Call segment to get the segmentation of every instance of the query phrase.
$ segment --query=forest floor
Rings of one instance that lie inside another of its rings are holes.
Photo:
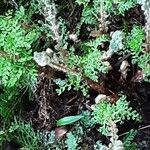
[[[125,94],[130,102],[132,107],[142,116],[142,122],[136,123],[133,121],[127,121],[123,124],[118,126],[119,132],[118,134],[121,139],[126,133],[132,129],[137,129],[137,134],[134,140],[138,146],[140,150],[150,150],[150,87],[150,83],[145,81],[139,81],[141,77],[141,74],[137,65],[133,65],[131,55],[125,55],[120,60],[120,55],[114,54],[109,60],[112,68],[108,74],[99,74],[100,77],[97,84],[94,84],[94,88],[89,88],[89,97],[84,97],[81,91],[77,91],[73,90],[63,92],[59,97],[56,91],[57,85],[53,81],[54,78],[65,78],[66,76],[64,72],[58,71],[47,66],[43,67],[38,66],[38,84],[36,89],[33,94],[35,99],[32,102],[25,98],[29,97],[27,90],[22,94],[21,99],[23,110],[22,119],[27,122],[31,122],[34,128],[40,131],[46,131],[55,130],[59,127],[56,127],[56,120],[57,120],[66,116],[71,116],[76,115],[80,113],[84,110],[92,111],[90,106],[95,103],[94,99],[99,93],[100,88],[96,85],[100,85],[103,90],[103,94],[108,95],[112,100],[114,104],[118,97],[118,93],[121,91]],[[135,6],[137,7],[132,8],[122,16],[117,16],[113,15],[108,17],[109,23],[108,33],[118,30],[123,30],[124,23],[128,24],[128,27],[131,28],[134,24],[144,26],[145,22],[144,16],[140,6]],[[61,17],[67,21],[67,28],[70,32],[74,32],[74,29],[80,19],[81,15],[82,8],[69,4],[64,9],[62,13],[58,13]],[[95,141],[100,140],[107,144],[109,143],[109,139],[102,135],[98,132],[96,126],[86,133],[86,139],[84,139],[88,145],[88,150],[93,150],[93,145]],[[121,74],[119,70],[120,64],[126,59],[129,63],[129,67],[128,74],[126,80],[121,79]],[[9,145],[7,142],[5,150],[11,150],[16,149],[15,144],[10,142]],[[86,27],[83,26],[80,32],[82,33],[89,32]],[[66,127],[67,131],[73,130],[74,126],[70,125]],[[81,33],[80,37],[81,41],[87,38],[87,35],[82,35]],[[56,4],[62,5],[63,1],[57,1]],[[32,18],[35,20],[41,16],[36,15]],[[103,46],[107,48],[109,43],[105,42]],[[41,43],[43,42],[41,39]]]

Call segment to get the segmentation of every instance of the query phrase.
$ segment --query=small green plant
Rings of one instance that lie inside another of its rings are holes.
[[[133,120],[140,121],[141,117],[140,115],[129,106],[129,102],[126,101],[126,97],[125,96],[121,96],[118,101],[114,104],[112,104],[107,100],[102,100],[97,104],[96,105],[93,113],[96,124],[97,123],[101,125],[100,130],[101,133],[109,137],[110,137],[110,142],[108,146],[102,144],[101,141],[97,141],[95,145],[95,149],[98,150],[98,149],[103,150],[123,150],[133,148],[133,150],[137,148],[136,147],[135,143],[132,143],[133,140],[135,136],[136,132],[135,132],[132,130],[129,132],[123,140],[124,141],[119,140],[118,131],[117,125],[120,124],[124,123],[124,121],[132,119]]]
[[[0,94],[0,114],[1,116],[5,121],[10,119],[13,116],[17,109],[16,110],[15,107],[17,108],[18,105],[20,101],[20,93],[22,89],[18,90],[18,88],[16,87],[11,87],[13,88],[5,89],[4,88],[4,92]]]
[[[29,87],[31,90],[35,85],[37,76],[37,72],[35,64],[33,60],[32,53],[32,44],[36,41],[39,36],[39,33],[38,28],[33,25],[31,27],[30,25],[30,21],[28,17],[27,17],[25,13],[25,9],[23,7],[19,7],[21,8],[13,14],[11,11],[5,15],[1,15],[0,18],[0,72],[0,84],[2,88],[3,86],[3,93],[1,93],[0,98],[0,115],[6,119],[13,115],[12,111],[14,110],[17,105],[17,104],[20,99],[19,97],[20,93],[19,92],[24,89],[22,88]],[[29,26],[29,27],[26,28],[26,26]],[[18,101],[17,99],[18,96]]]
[[[75,126],[72,129],[72,131],[68,132],[65,137],[65,140],[61,139],[57,139],[57,142],[56,139],[55,134],[56,132],[52,130],[52,131],[47,134],[47,136],[42,135],[43,139],[44,146],[50,149],[57,149],[59,150],[67,148],[69,150],[73,150],[82,149],[82,147],[86,146],[83,143],[86,137],[86,133],[91,130],[91,129],[94,125],[94,118],[93,120],[91,112],[87,111],[84,111],[81,113],[82,117],[78,122],[75,122]]]
[[[77,90],[81,90],[84,96],[87,95],[87,84],[85,80],[85,78],[88,78],[93,81],[97,82],[98,80],[98,74],[101,73],[107,73],[108,71],[108,67],[102,59],[103,52],[98,49],[98,48],[102,43],[109,40],[107,36],[104,35],[104,36],[99,37],[94,40],[90,41],[91,42],[86,42],[81,45],[81,48],[84,54],[84,56],[76,55],[75,53],[75,49],[73,48],[71,48],[69,53],[67,57],[66,64],[68,70],[67,75],[68,79],[64,80],[56,79],[55,82],[60,87],[57,91],[60,95],[66,89],[70,90],[73,85],[74,87],[74,89]]]
[[[82,118],[84,117],[80,115],[75,115],[77,116],[69,116],[62,118],[57,121],[57,126],[62,126],[66,125],[71,124],[81,119]]]
[[[150,64],[150,54],[149,53],[145,53],[141,55],[136,59],[136,61],[138,65],[143,71],[144,75],[144,79],[147,80],[148,80],[148,78],[150,75],[150,68],[149,70]]]
[[[137,63],[137,64],[143,71],[144,75],[144,79],[147,80],[150,75],[149,67],[150,63],[150,55],[149,53],[144,51],[144,46],[143,48],[144,44],[145,34],[143,28],[139,26],[134,26],[127,38],[127,48],[129,48],[132,55],[132,61],[133,63]]]
[[[31,53],[32,53],[31,44],[36,41],[39,35],[39,34],[34,26],[28,29],[27,29],[22,25],[27,23],[26,20],[25,11],[23,7],[21,7],[19,11],[18,10],[13,18],[11,13],[4,16],[0,16],[0,55],[1,53],[0,62],[0,69],[1,67],[0,74],[1,84],[8,88],[10,87],[24,85],[30,85],[30,84],[35,82],[36,78],[36,69],[34,64],[33,61]]]
[[[120,15],[124,15],[126,11],[133,7],[137,4],[137,0],[104,0],[106,1],[102,0],[94,0],[91,2],[88,0],[76,0],[76,1],[79,5],[83,5],[82,18],[82,22],[87,23],[85,24],[89,24],[96,25],[98,22],[99,18],[101,9],[102,9],[102,4],[105,11],[106,11],[110,14]]]
[[[142,51],[143,49],[143,43],[145,36],[143,28],[139,26],[134,26],[127,38],[127,46],[130,50],[130,51],[133,56],[133,58],[134,58],[136,59]]]
[[[41,145],[41,134],[37,131],[36,133],[34,130],[31,125],[31,124],[28,123],[28,124],[20,120],[15,119],[14,122],[12,122],[10,126],[7,130],[1,131],[0,138],[1,141],[0,142],[10,141],[14,141],[18,143],[18,145],[19,143],[22,149],[26,149],[35,150],[39,148],[39,145]]]
[[[71,133],[73,132],[69,132],[68,134],[67,132],[67,138],[65,142],[66,144],[67,149],[70,150],[77,150],[78,142],[76,137],[74,137],[76,136]]]
[[[124,121],[132,119],[133,120],[140,121],[141,118],[139,114],[129,106],[129,101],[128,103],[125,96],[121,96],[118,101],[114,104],[112,104],[106,100],[103,100],[99,102],[94,110],[93,114],[96,122],[101,125],[100,130],[101,133],[105,135],[108,135],[109,133],[109,124],[112,120],[115,123],[120,123],[121,125]]]
[[[124,15],[125,11],[129,10],[129,9],[134,7],[135,5],[136,7],[137,1],[138,0],[106,0],[105,2],[105,6],[106,10],[110,13],[114,13],[116,15]]]
[[[70,69],[71,71],[71,68],[79,70],[79,73],[81,73],[83,77],[84,76],[85,76],[89,78],[94,81],[98,81],[98,74],[99,72],[106,73],[107,73],[108,69],[107,66],[105,66],[104,62],[102,60],[102,53],[97,49],[93,49],[95,50],[91,50],[91,52],[87,53],[86,52],[84,56],[78,56],[72,53],[70,55],[68,58],[68,63],[67,61],[68,66]],[[74,64],[74,61],[78,63]]]
[[[136,144],[134,143],[133,142],[134,139],[137,133],[137,131],[136,131],[132,129],[131,129],[123,139],[124,146],[126,150],[132,150],[130,149],[136,150],[137,148]]]
[[[58,88],[56,90],[59,96],[61,94],[66,90],[69,91],[73,88],[73,89],[78,91],[81,90],[84,96],[87,96],[88,91],[88,87],[86,83],[82,81],[81,74],[72,74],[74,73],[70,74],[67,76],[68,78],[64,80],[63,80],[59,78],[60,79],[55,79],[54,81],[58,86]]]

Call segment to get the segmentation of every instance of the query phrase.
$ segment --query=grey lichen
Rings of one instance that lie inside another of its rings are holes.
[[[105,60],[106,59],[112,56],[113,54],[118,52],[124,48],[123,41],[123,40],[125,37],[125,36],[124,32],[123,32],[119,30],[118,30],[114,32],[113,32],[111,36],[112,38],[110,42],[109,49],[104,55]]]
[[[63,72],[67,72],[65,66],[63,65],[63,60],[61,59],[60,59],[60,57],[56,55],[57,54],[53,52],[53,49],[52,51],[49,47],[46,51],[38,52],[34,52],[34,56],[33,57],[35,61],[38,65],[42,67],[46,66],[50,66],[52,68]],[[61,60],[62,60],[61,62],[60,60]]]
[[[53,39],[54,41],[55,39],[58,44],[61,38],[59,34],[59,25],[56,18],[57,12],[56,7],[54,3],[50,3],[50,1],[46,0],[40,0],[39,2],[42,7],[41,12],[45,18],[45,26],[46,26],[50,29],[52,36],[51,36]]]
[[[141,8],[144,12],[145,17],[146,21],[145,27],[146,39],[146,50],[149,51],[150,51],[150,0],[138,0],[139,4],[141,4]]]

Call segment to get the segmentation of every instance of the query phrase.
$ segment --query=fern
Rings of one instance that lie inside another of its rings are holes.
[[[89,0],[76,0],[76,1],[79,5],[83,5],[84,7],[91,1]]]
[[[143,71],[144,75],[144,79],[147,80],[148,80],[148,79],[150,75],[150,68],[149,70],[150,64],[150,53],[145,53],[141,55],[136,59],[136,61],[138,65]]]
[[[141,119],[140,115],[130,107],[129,106],[129,102],[126,101],[126,97],[124,96],[123,96],[119,98],[119,100],[115,103],[117,104],[112,104],[106,101],[107,100],[100,101],[100,104],[99,102],[94,110],[93,114],[96,122],[100,124],[101,125],[100,130],[101,133],[102,131],[102,134],[107,135],[109,132],[108,125],[109,127],[109,121],[111,121],[111,120],[115,123],[122,123],[126,120],[128,120],[132,119],[138,121]]]
[[[80,6],[81,4],[85,7],[83,7],[82,16],[81,22],[83,22],[87,24],[96,25],[97,25],[99,16],[100,15],[101,5],[101,4],[104,5],[105,10],[110,14],[120,15],[124,15],[126,11],[133,7],[137,4],[137,0],[119,0],[121,1],[115,0],[104,0],[106,1],[98,0],[94,0],[91,2],[88,0],[76,0],[76,1]]]
[[[30,26],[30,20],[26,14],[25,13],[25,9],[21,6],[20,9],[14,13],[10,11],[6,14],[0,16],[0,71],[0,84],[3,89],[3,93],[0,94],[0,116],[5,120],[7,120],[11,118],[18,109],[16,109],[20,100],[19,96],[21,91],[24,89],[22,88],[28,87],[31,89],[34,87],[37,79],[37,72],[36,67],[33,61],[32,54],[32,45],[37,39],[40,33],[38,27],[34,27],[34,25]],[[29,27],[27,28],[25,27],[26,23]]]
[[[98,49],[98,47],[102,45],[104,42],[108,42],[109,41],[109,37],[106,35],[102,35],[93,40],[86,42],[85,42],[81,45],[81,49],[82,49],[86,52],[91,52],[97,49]]]
[[[84,5],[83,12],[82,10],[82,15],[81,22],[88,24],[94,25],[98,23],[98,18],[100,7],[100,0],[96,1],[97,0],[93,0],[95,1],[91,3],[89,1],[85,1],[81,0],[83,1],[79,0],[81,1],[76,1],[79,5],[82,4]]]
[[[123,142],[126,149],[128,149],[132,147],[130,146],[135,147],[137,146],[133,143],[132,142],[134,139],[137,133],[138,132],[134,130],[130,130],[127,135],[123,138]],[[133,150],[134,150],[134,149],[133,148]]]
[[[124,15],[125,11],[126,11],[133,7],[137,4],[137,0],[118,0],[120,1],[116,0],[106,0],[105,3],[105,9],[110,13],[114,13],[116,15],[121,15],[119,14]]]
[[[134,26],[127,38],[127,46],[130,50],[130,51],[134,58],[137,58],[140,53],[142,52],[143,48],[142,49],[144,38],[145,38],[144,31],[142,28],[143,27],[138,26]]]
[[[95,120],[92,115],[93,114],[89,111],[83,111],[81,115],[84,117],[80,120],[80,122],[81,126],[86,129],[88,129],[92,128],[95,124]]]
[[[102,53],[98,48],[103,42],[108,41],[108,37],[107,36],[103,36],[89,42],[85,42],[85,43],[81,45],[81,48],[84,53],[84,56],[76,55],[75,53],[75,49],[73,48],[71,48],[66,61],[66,65],[68,69],[67,75],[68,79],[66,80],[61,81],[59,78],[59,80],[55,80],[55,82],[60,88],[56,91],[60,94],[64,91],[66,90],[64,89],[70,90],[72,86],[73,86],[75,90],[81,90],[84,95],[88,94],[87,93],[87,84],[84,80],[84,78],[88,78],[96,82],[98,81],[98,75],[101,71],[101,73],[106,73],[108,72],[108,68],[107,66],[102,59]]]
[[[133,63],[137,63],[138,66],[143,70],[144,74],[145,81],[146,80],[147,80],[150,75],[149,67],[150,63],[149,61],[150,59],[150,54],[143,51],[144,50],[143,48],[145,36],[143,28],[139,26],[134,26],[127,38],[127,48],[129,48],[132,55],[133,60],[132,58]]]
[[[33,150],[38,149],[39,146],[41,141],[41,136],[39,132],[35,132],[31,125],[32,124],[27,124],[19,120],[16,120],[16,118],[12,124],[9,129],[9,133],[14,134],[13,137],[13,139],[14,137],[16,141],[17,139],[17,142],[23,147],[21,148],[29,149]]]
[[[55,79],[54,81],[58,86],[58,88],[56,90],[59,96],[61,94],[66,90],[69,91],[73,88],[73,89],[79,91],[77,90],[81,90],[81,91],[85,97],[87,95],[88,89],[87,84],[84,82],[83,82],[81,77],[80,74],[75,74],[73,73],[71,74],[72,73],[68,74],[68,79],[63,80],[61,79]]]
[[[67,138],[65,142],[66,144],[67,149],[70,150],[77,150],[77,146],[78,146],[76,137],[70,132],[68,133],[67,134]]]
[[[5,129],[0,136],[0,137],[4,136],[3,137],[2,141],[6,140],[18,142],[16,143],[20,144],[20,145],[22,149],[26,149],[35,150],[40,148],[38,147],[42,145],[41,142],[41,134],[37,131],[36,133],[34,130],[31,125],[31,124],[28,123],[28,124],[20,120],[15,119],[14,122],[12,122],[8,129]]]
[[[76,69],[78,68],[82,74],[82,75],[90,78],[91,80],[96,81],[98,80],[98,75],[97,77],[98,72],[107,73],[108,69],[108,68],[104,63],[102,60],[102,53],[98,48],[104,41],[108,41],[108,38],[106,36],[102,36],[92,41],[84,43],[81,48],[84,50],[82,51],[86,53],[85,54],[84,56],[79,56],[74,54],[74,49],[72,49],[72,51],[69,56],[68,59],[67,64],[68,62],[68,67],[71,69],[73,66],[75,70]]]
[[[7,121],[12,118],[12,117],[16,111],[18,109],[16,109],[20,101],[19,94],[20,96],[20,92],[17,87],[13,87],[13,88],[6,89],[3,91],[4,92],[0,94],[0,116],[6,121]]]
[[[22,85],[26,85],[29,81],[31,83],[30,84],[36,81],[36,71],[34,63],[32,61],[31,48],[31,44],[37,39],[39,34],[38,33],[35,28],[33,28],[26,30],[21,24],[22,19],[26,19],[23,17],[25,16],[22,6],[18,12],[16,12],[16,17],[12,17],[12,14],[8,14],[5,16],[0,16],[0,55],[1,53],[0,62],[0,66],[1,68],[0,73],[1,83],[6,87],[10,87]]]

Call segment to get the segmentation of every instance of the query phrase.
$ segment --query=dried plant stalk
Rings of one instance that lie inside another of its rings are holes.
[[[150,0],[139,0],[139,4],[141,4],[141,8],[144,12],[145,17],[146,21],[145,27],[146,39],[146,50],[149,51],[150,51]]]
[[[108,30],[108,26],[109,22],[107,20],[108,16],[105,10],[104,5],[104,0],[102,0],[100,3],[100,9],[99,16],[100,14],[99,23],[99,29],[97,30],[93,30],[90,34],[90,36],[94,37],[98,37],[103,34],[106,34]]]

